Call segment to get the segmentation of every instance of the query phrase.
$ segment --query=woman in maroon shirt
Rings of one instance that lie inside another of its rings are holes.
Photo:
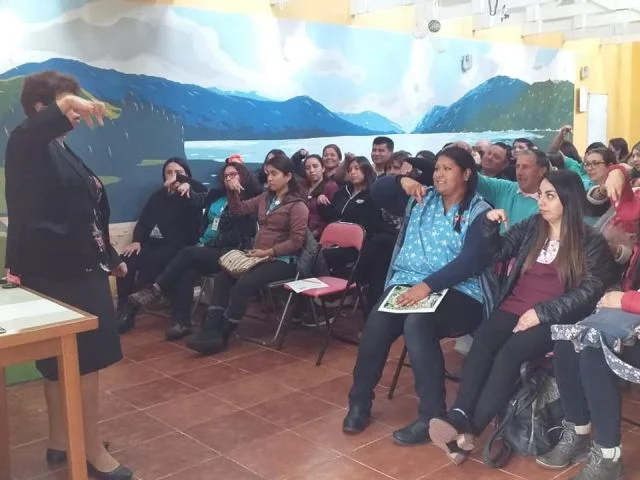
[[[318,211],[318,205],[327,205],[331,203],[334,195],[338,189],[336,182],[331,179],[326,177],[325,167],[322,157],[315,155],[308,155],[304,161],[304,166],[305,178],[302,185],[302,196],[307,199],[307,204],[309,208],[309,228],[316,239],[319,239],[326,223]]]
[[[500,223],[508,223],[504,210],[489,211],[485,221],[485,236],[490,238],[495,251],[493,257],[495,261],[508,263],[510,270],[501,283],[495,303],[497,308],[476,330],[472,347],[464,366],[461,384],[453,407],[444,418],[430,420],[429,434],[434,444],[443,449],[454,463],[462,463],[474,447],[475,439],[508,402],[516,387],[522,363],[542,357],[553,349],[550,327],[552,323],[575,323],[591,313],[604,292],[610,277],[613,260],[604,238],[592,228],[584,224],[582,204],[585,194],[578,174],[568,171],[553,171],[546,174],[539,188],[539,214],[510,227],[504,236],[499,236]]]

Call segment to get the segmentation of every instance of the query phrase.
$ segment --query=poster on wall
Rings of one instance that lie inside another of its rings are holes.
[[[84,93],[108,103],[106,127],[92,130],[83,126],[68,136],[68,142],[109,187],[113,222],[134,222],[147,196],[161,184],[160,164],[173,155],[188,158],[197,179],[212,184],[223,160],[232,153],[241,153],[247,163],[261,164],[269,149],[280,148],[290,155],[301,148],[320,154],[324,145],[335,142],[345,151],[369,156],[373,137],[388,134],[399,148],[413,152],[426,149],[437,151],[448,141],[509,140],[522,136],[534,139],[545,149],[557,128],[572,121],[574,97],[574,61],[570,52],[513,44],[482,42],[433,36],[421,39],[402,33],[280,19],[263,15],[242,15],[126,0],[22,0],[0,9],[0,215],[5,217],[3,156],[9,132],[24,118],[18,95],[25,75],[51,68],[78,77]]]

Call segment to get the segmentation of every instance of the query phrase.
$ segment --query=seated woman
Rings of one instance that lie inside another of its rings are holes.
[[[183,248],[156,279],[153,285],[134,294],[129,297],[130,309],[135,310],[160,300],[164,296],[170,300],[174,324],[166,333],[167,340],[177,340],[191,333],[191,306],[193,299],[193,286],[198,276],[219,272],[218,260],[225,253],[233,249],[247,249],[251,247],[256,230],[256,221],[249,216],[231,215],[225,188],[232,180],[238,179],[243,188],[241,197],[246,200],[254,197],[262,191],[258,182],[243,164],[231,162],[226,165],[218,176],[219,184],[208,192],[199,193],[191,190],[189,183],[179,188],[189,197],[193,206],[206,212],[207,223],[197,245]],[[120,324],[121,332],[126,331],[133,327],[133,318],[129,324]]]
[[[458,147],[451,147],[438,154],[434,176],[435,189],[428,189],[405,177],[385,177],[378,180],[371,189],[375,201],[394,213],[400,214],[405,211],[405,220],[390,268],[385,295],[396,285],[411,286],[398,300],[402,305],[410,306],[427,297],[430,293],[449,289],[435,313],[388,313],[378,311],[381,301],[369,314],[361,336],[349,399],[349,411],[343,423],[343,432],[358,433],[364,430],[370,421],[374,389],[380,379],[392,344],[402,334],[410,356],[415,379],[415,386],[419,399],[418,419],[410,425],[393,433],[394,441],[402,446],[428,442],[428,424],[431,419],[445,414],[445,365],[440,343],[441,338],[459,336],[474,331],[482,319],[485,296],[478,276],[485,266],[481,228],[481,220],[489,209],[489,205],[476,194],[477,174],[474,160],[470,153]],[[417,190],[410,192],[420,198],[407,208],[407,195],[402,190],[415,183]]]
[[[330,204],[338,188],[337,184],[330,178],[326,177],[324,164],[322,158],[317,155],[308,155],[304,161],[305,178],[302,182],[302,197],[307,199],[307,204],[309,208],[309,228],[316,239],[319,239],[322,232],[327,223],[324,220],[320,214],[318,205],[326,205]]]
[[[586,156],[584,162],[584,167],[589,177],[593,184],[587,191],[587,206],[585,214],[585,221],[591,225],[597,223],[598,219],[607,212],[611,205],[606,191],[605,184],[610,167],[616,164],[615,154],[609,149],[602,148],[590,151]]]
[[[168,159],[164,164],[162,170],[164,186],[152,194],[144,207],[133,233],[133,242],[124,248],[122,256],[127,265],[127,273],[125,277],[117,279],[118,301],[118,322],[121,332],[126,331],[133,325],[136,311],[128,302],[129,295],[142,288],[149,286],[183,247],[196,243],[200,226],[200,211],[192,206],[187,197],[176,190],[183,183],[177,179],[187,177],[193,184],[193,191],[206,192],[206,188],[202,184],[191,179],[191,170],[186,160],[177,157]]]
[[[474,447],[475,436],[480,435],[498,413],[505,407],[516,387],[522,362],[539,359],[553,349],[550,327],[552,323],[573,324],[591,313],[605,290],[611,275],[612,258],[604,238],[591,227],[584,224],[582,204],[584,190],[578,174],[561,170],[547,173],[540,185],[539,213],[509,228],[503,236],[499,235],[500,223],[507,223],[504,210],[494,210],[488,213],[483,223],[484,236],[495,253],[490,257],[496,262],[511,262],[510,269],[495,298],[496,310],[476,329],[472,346],[464,364],[461,383],[453,407],[445,416],[430,421],[429,435],[434,444],[444,450],[455,463],[463,462]]]
[[[294,175],[294,166],[291,160],[283,155],[277,155],[266,162],[268,191],[248,200],[241,200],[242,185],[236,177],[227,183],[228,203],[231,213],[237,215],[248,215],[257,220],[259,227],[253,248],[247,254],[252,257],[269,257],[269,260],[259,264],[237,278],[222,269],[215,277],[211,303],[203,322],[201,332],[188,337],[186,343],[187,347],[203,354],[215,354],[225,349],[230,336],[242,319],[249,305],[250,299],[269,283],[295,277],[296,270],[296,260],[305,243],[309,212],[306,202],[298,193],[298,185]]]
[[[563,469],[586,458],[586,464],[578,475],[572,478],[576,480],[622,480],[621,439],[621,397],[619,380],[607,363],[602,348],[587,347],[577,353],[571,341],[556,341],[554,349],[554,369],[565,415],[560,441],[552,451],[536,460],[539,465],[552,469]],[[640,293],[632,290],[625,292],[617,291],[606,293],[599,303],[600,307],[615,308],[640,315]],[[640,367],[640,342],[630,347],[624,348],[621,357],[623,361],[635,367]]]
[[[372,200],[370,194],[370,188],[376,179],[375,171],[366,157],[349,157],[345,162],[348,182],[337,191],[329,205],[318,204],[318,209],[324,221],[328,223],[340,221],[358,224],[365,228],[368,240],[376,233],[395,231],[394,227],[383,220],[381,209]],[[324,250],[324,255],[330,269],[335,273],[340,274],[346,265],[354,261],[357,257],[357,251],[352,248],[334,248]]]
[[[339,168],[343,158],[342,152],[338,145],[332,144],[328,144],[323,148],[322,155],[323,163],[325,167],[327,178],[331,178],[339,184],[343,182],[344,178],[343,172],[339,172]]]

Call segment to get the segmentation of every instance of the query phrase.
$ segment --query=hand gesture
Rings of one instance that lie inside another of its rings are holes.
[[[621,197],[624,187],[626,183],[626,178],[623,172],[617,169],[611,171],[608,175],[604,185],[608,196],[613,204],[617,205]]]
[[[572,133],[572,126],[570,125],[564,125],[560,130],[560,134],[564,137],[565,137],[570,133]]]
[[[520,317],[517,324],[513,330],[514,333],[525,331],[538,325],[541,323],[539,318],[537,314],[534,309],[529,309]]]
[[[141,244],[138,242],[133,242],[125,247],[122,253],[123,256],[128,257],[139,254],[141,250]]]
[[[102,102],[90,100],[87,100],[75,95],[66,95],[57,102],[59,107],[68,118],[70,114],[72,117],[79,116],[91,129],[93,126],[93,118],[102,127],[104,124],[103,119],[106,112],[106,105]],[[70,118],[73,124],[76,118]]]
[[[122,278],[126,276],[128,272],[128,268],[125,262],[122,262],[116,267],[111,271],[111,274],[118,278]]]
[[[401,306],[410,306],[415,304],[427,297],[431,293],[431,289],[425,282],[420,282],[412,287],[404,293],[398,297],[397,303]]]
[[[322,194],[317,197],[317,203],[321,205],[330,205],[331,202],[330,201],[326,195]]]
[[[241,193],[244,189],[241,184],[238,178],[232,178],[225,182],[227,188],[230,192]]]
[[[176,191],[181,197],[185,197],[190,198],[190,191],[191,187],[189,183],[182,183],[177,187]]]
[[[494,209],[487,212],[486,217],[489,221],[496,222],[500,224],[504,224],[506,228],[508,225],[508,219],[506,213],[503,209]]]
[[[426,194],[427,188],[423,185],[417,181],[408,177],[403,177],[400,182],[401,186],[406,194],[416,199],[419,204],[423,204],[423,199]]]
[[[617,291],[613,291],[607,293],[602,297],[598,303],[598,308],[613,308],[622,309],[622,298],[625,292]]]

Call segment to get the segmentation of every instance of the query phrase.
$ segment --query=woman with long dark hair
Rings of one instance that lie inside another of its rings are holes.
[[[186,347],[203,354],[214,354],[226,349],[229,338],[244,316],[252,296],[269,283],[295,277],[296,261],[304,245],[309,215],[309,210],[304,200],[299,194],[293,163],[289,158],[283,155],[277,155],[266,162],[268,191],[248,200],[240,199],[243,187],[237,178],[226,184],[229,208],[233,215],[247,215],[257,220],[259,229],[252,249],[248,253],[248,257],[269,258],[236,278],[226,271],[222,270],[215,277],[211,303],[203,322],[202,331],[187,338]]]
[[[452,409],[444,416],[430,421],[429,435],[434,444],[443,449],[455,464],[464,461],[475,445],[475,437],[481,434],[491,421],[505,406],[516,387],[522,362],[541,358],[553,349],[550,327],[553,323],[575,323],[591,313],[610,282],[613,260],[604,238],[583,221],[583,186],[577,173],[559,170],[547,173],[539,186],[539,214],[510,227],[504,235],[499,234],[500,224],[509,222],[503,210],[491,210],[483,220],[483,235],[494,254],[486,256],[492,261],[510,263],[510,268],[495,297],[496,310],[476,330],[472,347],[465,361],[460,387]]]
[[[256,179],[243,164],[233,162],[224,166],[218,177],[218,185],[207,192],[200,193],[190,189],[190,185],[180,186],[183,195],[188,196],[192,207],[205,212],[206,222],[196,245],[183,248],[157,277],[151,286],[134,294],[129,297],[130,308],[136,310],[158,301],[164,296],[170,300],[174,325],[167,330],[166,335],[167,340],[177,340],[191,333],[191,309],[194,283],[199,275],[208,275],[216,273],[220,270],[218,259],[231,249],[247,249],[251,247],[256,230],[256,221],[248,215],[232,215],[228,206],[227,187],[233,179],[238,179],[243,188],[241,198],[245,200],[252,198],[259,194],[262,190]],[[130,329],[133,325],[132,320],[130,325],[122,324],[121,331]]]
[[[459,147],[451,147],[438,153],[434,177],[435,188],[427,188],[406,177],[383,177],[373,185],[372,194],[376,202],[394,214],[406,216],[399,235],[386,282],[386,291],[369,315],[361,336],[349,399],[349,411],[343,423],[345,433],[358,433],[365,429],[370,420],[375,387],[380,379],[392,344],[403,334],[414,372],[416,392],[419,398],[418,417],[413,423],[393,434],[394,441],[401,445],[426,443],[429,420],[445,414],[445,365],[440,342],[441,338],[461,336],[473,332],[482,319],[484,302],[490,300],[490,293],[483,290],[479,276],[485,265],[480,222],[490,207],[476,192],[478,170],[470,153]],[[383,299],[397,286],[409,287],[399,298],[399,304],[409,307],[433,293],[449,290],[434,313],[392,313],[378,311]],[[409,195],[417,196],[417,203],[409,199]]]
[[[313,154],[306,157],[304,161],[304,168],[305,176],[302,182],[301,195],[307,199],[307,203],[309,208],[309,228],[316,239],[319,239],[322,232],[326,224],[319,211],[318,206],[330,204],[335,194],[339,187],[331,178],[327,177],[323,159],[318,155]]]

